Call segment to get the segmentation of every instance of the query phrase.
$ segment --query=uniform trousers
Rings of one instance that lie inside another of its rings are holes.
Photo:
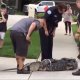
[[[42,27],[39,31],[40,39],[41,49],[42,55],[42,59],[41,60],[47,59],[51,59],[52,57],[52,53],[53,41],[53,35],[46,36],[43,28]]]

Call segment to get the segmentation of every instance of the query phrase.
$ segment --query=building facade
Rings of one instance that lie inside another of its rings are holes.
[[[29,1],[27,0],[2,0],[3,2],[7,4],[7,5],[11,7],[15,7],[17,9],[21,11],[23,9],[23,5],[28,4]]]

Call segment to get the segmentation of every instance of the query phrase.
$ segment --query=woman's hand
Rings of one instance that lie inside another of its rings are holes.
[[[4,12],[1,12],[1,15],[4,15]]]

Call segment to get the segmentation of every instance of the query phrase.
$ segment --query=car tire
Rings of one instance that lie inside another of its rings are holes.
[[[37,14],[37,10],[35,8],[35,14]]]
[[[28,15],[28,12],[24,12],[25,15]]]

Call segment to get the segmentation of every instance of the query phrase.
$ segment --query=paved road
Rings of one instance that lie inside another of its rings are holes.
[[[80,67],[80,61],[78,60],[77,59],[78,51],[77,46],[74,40],[73,34],[70,35],[72,36],[67,35],[63,35],[65,34],[65,30],[63,29],[65,29],[64,24],[63,22],[60,22],[58,28],[57,27],[56,32],[53,45],[53,58],[58,59],[65,58],[63,57],[70,58],[75,58],[78,62]],[[29,80],[80,80],[80,77],[74,76],[72,74],[73,71],[63,71],[57,72],[58,71],[54,72],[33,72]]]

